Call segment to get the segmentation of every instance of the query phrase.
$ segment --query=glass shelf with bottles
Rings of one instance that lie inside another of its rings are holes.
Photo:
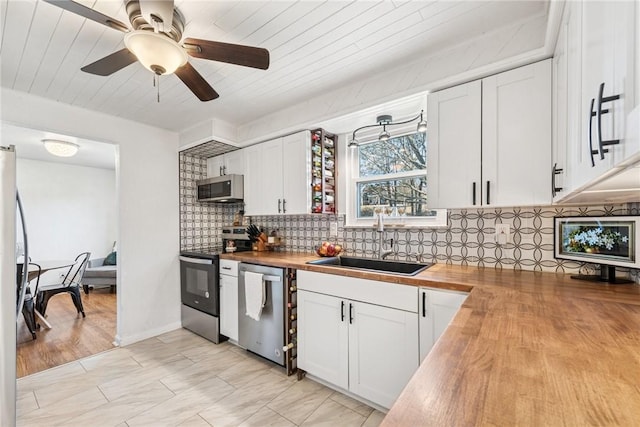
[[[311,178],[312,194],[312,200],[311,213],[335,213],[336,188],[336,147],[337,137],[329,133],[322,129],[317,129],[312,132],[311,140],[312,156],[312,174]]]

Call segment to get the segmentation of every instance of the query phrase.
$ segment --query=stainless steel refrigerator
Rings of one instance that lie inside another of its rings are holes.
[[[24,301],[24,292],[26,288],[26,274],[22,275],[23,279],[19,285],[16,283],[17,271],[16,256],[21,254],[17,254],[16,247],[16,238],[17,218],[21,220],[22,230],[22,241],[24,245],[24,259],[28,260],[28,250],[24,218],[16,186],[16,158],[14,146],[6,147],[0,146],[0,335],[0,426],[15,426],[16,422],[16,322]]]

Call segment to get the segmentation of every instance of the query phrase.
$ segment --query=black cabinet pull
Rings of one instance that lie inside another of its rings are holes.
[[[286,213],[286,199],[283,199],[282,202],[283,213]]]
[[[490,181],[487,181],[486,186],[486,204],[489,205],[490,203]]]
[[[281,199],[278,199],[278,213],[281,213]]]
[[[344,321],[345,319],[345,311],[344,313],[345,306],[345,302],[343,301],[341,301],[341,321]]]
[[[475,207],[476,203],[476,182],[473,182],[472,187],[472,203]]]
[[[607,97],[603,97],[604,91],[604,87],[605,83],[604,82],[599,86],[598,105],[597,113],[598,131],[598,135],[600,158],[602,161],[604,158],[604,154],[609,152],[608,148],[603,148],[607,146],[619,144],[620,140],[619,139],[609,140],[602,140],[602,114],[610,113],[610,109],[603,109],[602,106],[603,103],[618,100],[620,97],[620,95],[615,95]]]
[[[592,99],[591,102],[590,113],[589,126],[589,130],[588,134],[589,134],[588,140],[589,144],[589,150],[591,158],[591,163],[593,168],[595,166],[594,155],[598,154],[598,150],[594,150],[593,148],[592,139],[593,139],[592,134],[592,123],[593,119],[596,115],[596,113],[594,109],[595,99]]]
[[[563,169],[561,168],[557,168],[557,163],[554,163],[554,164],[552,168],[552,187],[551,185],[552,193],[552,197],[555,197],[557,193],[563,190],[563,187],[557,187],[555,181],[556,175],[563,173]]]
[[[426,291],[423,291],[422,294],[422,317],[426,317]]]
[[[351,303],[349,303],[349,323],[352,324],[353,322],[353,313],[352,308],[353,310],[353,304]]]

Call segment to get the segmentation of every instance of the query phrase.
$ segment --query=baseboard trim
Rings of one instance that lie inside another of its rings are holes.
[[[115,335],[114,345],[119,346],[125,346],[150,338],[178,329],[182,327],[181,321],[177,321],[154,329],[144,331],[140,333],[126,336]]]

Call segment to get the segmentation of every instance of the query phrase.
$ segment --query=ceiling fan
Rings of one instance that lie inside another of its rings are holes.
[[[174,7],[174,0],[126,0],[126,10],[132,27],[72,0],[43,0],[46,2],[106,26],[125,33],[124,38],[125,48],[81,68],[85,72],[102,76],[108,76],[138,61],[157,76],[175,73],[186,86],[202,101],[208,101],[218,98],[218,94],[188,61],[188,56],[266,70],[269,66],[269,53],[267,49],[192,38],[181,39],[184,28],[184,18],[178,9]]]

